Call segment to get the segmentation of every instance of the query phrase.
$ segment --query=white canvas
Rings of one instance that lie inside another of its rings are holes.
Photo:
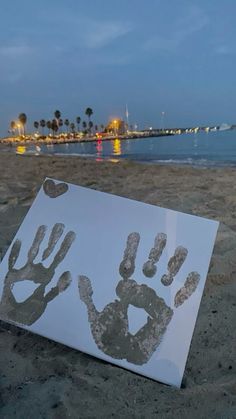
[[[205,283],[218,225],[216,222],[78,186],[47,179],[41,189],[0,265],[0,318],[36,333],[156,380],[179,387],[182,380],[190,344]]]

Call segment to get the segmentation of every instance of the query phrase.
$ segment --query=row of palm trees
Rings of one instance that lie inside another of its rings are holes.
[[[61,117],[61,113],[58,109],[54,113],[54,119],[46,121],[44,118],[39,121],[34,121],[34,127],[37,131],[41,126],[43,136],[45,128],[47,128],[49,132],[53,131],[53,136],[64,124],[67,129],[67,133],[71,132],[74,133],[76,132],[76,126],[77,124],[77,131],[80,132],[81,130],[80,125],[82,122],[82,129],[84,133],[91,133],[93,126],[96,133],[99,129],[98,125],[94,125],[91,119],[93,112],[92,108],[88,107],[85,111],[85,115],[88,117],[88,121],[81,121],[81,117],[79,116],[76,117],[76,123],[72,122],[67,119],[63,120]],[[11,131],[14,132],[18,131],[19,135],[22,131],[25,136],[25,128],[27,120],[27,117],[25,113],[21,113],[18,117],[18,121],[11,121],[10,126]],[[101,130],[104,131],[104,125],[100,125]]]
[[[47,121],[43,119],[38,122],[39,121],[34,121],[34,127],[38,130],[40,126],[42,129],[42,135],[44,135],[44,128],[47,127],[50,133],[51,129],[54,135],[64,124],[67,128],[67,132],[68,134],[69,130],[73,133],[75,132],[76,126],[74,122],[70,122],[68,118],[63,121],[61,117],[61,113],[58,109],[54,113],[54,119],[50,120]],[[88,117],[88,123],[85,121],[82,122],[83,130],[85,131],[88,126],[90,133],[93,126],[93,123],[90,118],[93,113],[93,111],[91,108],[87,108],[85,112],[85,113]],[[79,116],[76,118],[77,130],[80,131],[80,129],[81,117]]]

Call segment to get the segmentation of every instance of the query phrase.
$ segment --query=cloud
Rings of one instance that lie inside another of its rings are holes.
[[[6,75],[4,79],[4,82],[6,82],[10,84],[16,84],[25,77],[24,76],[21,72],[10,72],[7,74]]]
[[[0,46],[0,55],[3,57],[10,58],[14,58],[14,57],[18,58],[27,55],[32,52],[32,50],[29,46],[25,45],[10,45],[8,46]]]
[[[66,37],[60,38],[60,33],[59,35],[54,43],[50,53],[56,55],[58,60],[63,59],[75,66],[81,68],[86,68],[92,65],[97,65],[102,66],[106,65],[110,66],[123,65],[130,63],[132,55],[125,47],[124,43],[122,43],[122,49],[119,44],[118,48],[113,48],[113,43],[123,38],[135,30],[134,25],[130,22],[126,21],[122,22],[117,20],[103,21],[83,16],[67,16],[64,23],[68,29],[66,32]],[[50,39],[44,52],[51,48],[52,39]],[[60,27],[60,20],[57,19],[57,23]],[[81,56],[83,56],[83,60],[80,60]],[[110,47],[109,49],[105,47]]]
[[[161,35],[156,35],[148,39],[143,45],[143,50],[157,50],[165,52],[174,52],[180,47],[183,42],[191,36],[191,35],[200,31],[205,27],[206,27],[209,21],[208,17],[199,9],[195,7],[189,8],[187,13],[176,20],[173,24],[171,28],[168,28],[171,34],[163,36]]]
[[[160,36],[154,36],[146,41],[143,46],[143,49],[148,51],[153,50],[157,50],[167,52],[175,51],[181,42],[181,40],[177,38],[179,38],[180,37],[174,36],[169,38],[165,38]]]
[[[29,62],[31,61],[32,55],[36,50],[25,43],[20,44],[20,43],[11,42],[13,43],[6,45],[0,45],[0,53],[1,65],[0,74],[1,82],[5,83],[13,84],[17,84],[24,76],[24,75],[28,73],[29,69]]]
[[[87,56],[87,60],[85,60],[82,62],[78,62],[78,64],[80,68],[84,68],[91,67],[91,65],[96,66],[106,67],[111,66],[125,66],[131,63],[133,59],[133,56],[129,53],[115,52],[109,52],[109,54],[102,52],[95,51],[95,52],[91,50],[92,51],[92,55]]]
[[[214,52],[215,54],[220,55],[234,55],[236,52],[235,48],[232,47],[227,45],[220,45],[216,47],[215,46]]]
[[[86,23],[86,27],[83,36],[84,46],[91,49],[104,47],[110,44],[115,40],[127,34],[132,31],[132,24],[124,22],[101,22],[91,21]]]
[[[133,31],[133,24],[125,19],[117,19],[95,18],[81,12],[80,14],[72,13],[71,10],[59,10],[57,12],[56,21],[53,15],[44,15],[43,19],[46,27],[51,27],[51,33],[55,33],[58,38],[63,33],[62,42],[69,39],[71,41],[81,48],[96,49],[100,49],[109,45],[119,38],[123,37]],[[61,30],[63,26],[63,32]]]

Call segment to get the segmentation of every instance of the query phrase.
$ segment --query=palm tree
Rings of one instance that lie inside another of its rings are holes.
[[[25,126],[27,121],[27,117],[25,113],[21,113],[18,118],[23,127],[23,135],[25,135]]]
[[[78,127],[78,131],[80,131],[80,126],[81,118],[79,116],[76,118],[76,122]]]
[[[98,126],[97,123],[94,127],[96,132],[98,131]]]
[[[89,132],[91,133],[91,130],[93,126],[93,122],[91,121],[90,120],[88,124],[89,128]]]
[[[74,133],[75,128],[75,124],[72,122],[70,125],[70,127],[73,133]]]
[[[17,127],[17,125],[15,121],[11,121],[10,124],[11,131],[14,133]]]
[[[47,121],[46,125],[49,131],[50,134],[50,130],[52,129],[52,124],[50,120],[48,121]]]
[[[90,118],[93,113],[93,110],[92,109],[88,107],[85,111],[85,113],[88,117],[89,122],[90,120]]]
[[[55,134],[58,130],[58,124],[56,119],[53,119],[51,123],[51,128],[53,132],[53,135],[55,135]]]
[[[87,125],[86,121],[84,121],[82,122],[83,132],[85,134],[87,134]]]
[[[57,109],[54,113],[54,114],[58,128],[59,128],[59,121],[61,117],[61,112],[58,110]]]
[[[34,121],[34,127],[37,131],[39,127],[39,122],[38,121]]]
[[[63,121],[60,117],[59,122],[58,124],[60,128],[61,127],[63,126]]]
[[[102,132],[104,129],[104,125],[102,124],[100,125]]]
[[[64,124],[65,124],[67,128],[67,132],[68,132],[68,128],[70,123],[69,120],[70,119],[66,119],[64,120]]]
[[[57,109],[54,113],[54,115],[57,121],[58,120],[61,118],[61,112],[58,110]]]
[[[41,121],[40,119],[40,125],[42,128],[42,135],[44,135],[44,129],[46,125],[46,122],[43,118]]]

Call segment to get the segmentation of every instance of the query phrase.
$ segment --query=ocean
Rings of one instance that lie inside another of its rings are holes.
[[[118,138],[108,141],[103,141],[99,140],[95,142],[49,145],[43,144],[39,146],[30,145],[25,147],[19,146],[15,150],[20,154],[34,154],[77,155],[95,159],[98,161],[109,160],[115,163],[122,159],[134,160],[144,163],[173,164],[180,164],[198,166],[236,166],[236,130],[223,131],[204,133],[176,135],[172,136],[124,140]]]

